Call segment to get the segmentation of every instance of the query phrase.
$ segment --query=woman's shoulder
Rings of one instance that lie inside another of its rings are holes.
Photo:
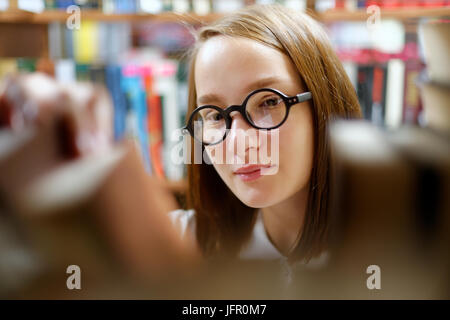
[[[185,210],[181,209],[177,209],[177,210],[170,211],[168,214],[172,222],[175,227],[179,232],[179,233],[183,238],[185,236],[187,229],[191,235],[195,235],[195,210],[193,209]]]

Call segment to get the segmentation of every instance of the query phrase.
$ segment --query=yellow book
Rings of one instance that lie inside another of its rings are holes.
[[[16,59],[12,58],[0,58],[0,80],[1,80],[8,74],[13,73],[17,73],[17,64]]]
[[[99,29],[99,25],[97,22],[89,21],[82,21],[79,29],[74,29],[74,55],[76,62],[81,63],[91,63],[95,61],[98,56],[98,52],[99,50],[98,46],[99,40],[98,34]]]

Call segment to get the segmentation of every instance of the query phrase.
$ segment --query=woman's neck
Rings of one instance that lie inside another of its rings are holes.
[[[303,229],[304,220],[309,192],[309,185],[304,188],[287,199],[275,205],[261,209],[264,226],[267,234],[273,244],[284,256],[288,256],[293,247],[296,245]]]

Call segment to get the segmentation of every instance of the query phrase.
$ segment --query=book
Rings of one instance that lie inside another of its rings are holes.
[[[141,69],[141,74],[143,79],[144,87],[147,97],[147,111],[148,116],[147,118],[149,141],[149,150],[153,167],[153,170],[157,177],[164,178],[163,151],[163,140],[162,107],[162,102],[161,98],[156,91],[154,85],[155,80],[152,73],[153,73],[151,66],[143,66]]]
[[[83,21],[81,25],[79,30],[75,29],[74,32],[73,42],[74,44],[74,58],[77,62],[82,63],[91,63],[95,61],[98,57],[99,31],[99,23],[91,21]]]
[[[373,76],[372,101],[371,119],[373,123],[380,126],[384,126],[385,114],[386,87],[387,71],[385,65],[377,65],[374,67]]]
[[[114,137],[115,141],[119,141],[123,139],[125,134],[126,128],[127,103],[125,93],[121,87],[121,66],[119,65],[110,64],[105,67],[105,83],[110,93],[113,102],[114,112],[114,122],[113,126],[114,130]]]
[[[172,154],[175,146],[178,142],[175,138],[180,138],[176,136],[176,134],[182,126],[180,112],[177,100],[178,85],[176,77],[177,62],[172,60],[161,61],[156,67],[155,65],[155,88],[156,90],[162,98],[163,139],[164,143],[163,159],[164,159],[166,177],[172,180],[180,180],[183,176],[183,165],[172,161]]]
[[[373,72],[374,68],[373,65],[360,65],[358,68],[358,75],[357,92],[358,98],[362,111],[364,119],[368,120],[372,120],[372,99],[373,77]]]
[[[418,86],[417,84],[419,79],[420,74],[424,68],[423,63],[416,59],[413,59],[405,61],[404,100],[403,119],[403,123],[410,124],[419,124],[419,117],[422,110],[422,103]]]
[[[425,126],[444,132],[450,133],[450,86],[437,83],[427,82],[423,81],[420,85],[420,91],[424,106]]]
[[[0,58],[0,79],[3,79],[6,75],[11,74],[15,74],[17,71],[17,64],[16,59],[12,58]]]
[[[386,127],[391,129],[398,128],[402,124],[403,118],[403,100],[404,84],[405,64],[403,60],[399,59],[390,59],[387,64],[386,98],[386,102],[385,121]]]
[[[122,89],[125,92],[130,109],[127,116],[127,124],[130,128],[130,134],[134,136],[140,148],[141,153],[146,170],[150,173],[152,172],[152,167],[150,153],[150,146],[148,138],[148,126],[147,119],[148,121],[147,97],[140,75],[141,70],[139,66],[130,64],[123,67],[122,71],[121,84]]]
[[[427,66],[426,71],[430,80],[444,84],[446,83],[450,83],[450,64],[449,60],[450,52],[450,21],[446,20],[433,20],[426,23],[422,23],[419,28],[419,33],[421,36],[421,46],[423,49]]]

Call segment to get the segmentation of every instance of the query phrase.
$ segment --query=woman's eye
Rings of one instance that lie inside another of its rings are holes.
[[[222,117],[220,113],[216,113],[212,112],[206,115],[205,120],[210,121],[219,121],[223,118]]]
[[[278,97],[270,97],[272,98],[265,99],[261,104],[262,107],[273,107],[278,105],[281,101],[282,100]]]

